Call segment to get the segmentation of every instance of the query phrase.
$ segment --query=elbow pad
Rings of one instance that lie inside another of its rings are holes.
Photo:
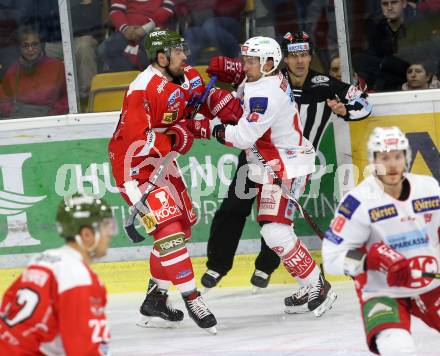
[[[352,249],[347,252],[344,259],[344,275],[348,275],[353,277],[361,273],[365,272],[366,253],[365,253],[358,249]]]

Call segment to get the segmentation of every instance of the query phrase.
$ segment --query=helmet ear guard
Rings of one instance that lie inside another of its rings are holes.
[[[374,163],[375,153],[380,152],[389,152],[393,150],[401,150],[405,151],[405,157],[406,163],[405,168],[408,173],[410,164],[412,159],[412,155],[411,150],[408,139],[402,131],[396,126],[391,127],[376,127],[370,135],[367,144],[368,160],[370,164]]]

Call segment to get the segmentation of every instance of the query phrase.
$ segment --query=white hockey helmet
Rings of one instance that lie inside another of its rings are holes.
[[[406,166],[406,170],[409,171],[409,166],[411,162],[411,151],[408,139],[406,137],[402,131],[396,126],[390,127],[376,127],[370,135],[368,141],[367,147],[368,153],[368,159],[370,163],[374,163],[374,152],[388,152],[394,150],[405,150]]]
[[[259,36],[248,39],[242,46],[241,49],[241,54],[244,56],[251,56],[260,58],[260,70],[263,75],[267,75],[271,73],[276,70],[281,61],[282,57],[282,52],[279,44],[273,39],[268,37]],[[274,68],[268,72],[263,71],[263,67],[269,58],[272,58],[274,63]]]

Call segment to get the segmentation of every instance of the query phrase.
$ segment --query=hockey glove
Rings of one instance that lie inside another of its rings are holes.
[[[368,252],[366,260],[366,269],[375,270],[387,273],[387,282],[389,286],[404,286],[408,285],[411,279],[411,273],[409,265],[409,260],[403,255],[381,241],[373,244]]]
[[[207,100],[207,104],[210,111],[213,117],[217,116],[223,124],[236,124],[241,117],[243,113],[240,100],[234,97],[229,91],[218,88],[213,88],[209,94]]]
[[[191,120],[187,121],[186,126],[188,129],[193,135],[195,139],[210,139],[211,134],[210,129],[210,121],[208,118],[204,118],[201,120]]]
[[[194,137],[190,130],[187,128],[185,123],[179,123],[167,129],[166,134],[171,135],[172,139],[172,145],[171,150],[179,153],[183,155],[187,153],[190,149],[194,141]]]
[[[240,59],[236,58],[231,58],[222,56],[212,57],[207,72],[211,76],[217,76],[220,82],[229,83],[233,85],[237,85],[241,83],[244,79],[245,75],[243,71],[243,65]]]
[[[218,142],[219,142],[222,144],[226,144],[225,139],[225,133],[226,125],[222,124],[219,124],[213,127],[212,136],[216,138]]]

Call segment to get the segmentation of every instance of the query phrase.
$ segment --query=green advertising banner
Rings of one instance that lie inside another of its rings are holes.
[[[0,145],[0,255],[28,254],[59,246],[63,243],[56,230],[55,215],[57,207],[64,195],[86,190],[103,196],[112,206],[114,215],[119,225],[119,235],[112,240],[113,249],[135,247],[124,234],[123,223],[128,213],[128,208],[116,189],[107,156],[107,138],[95,138],[73,139],[66,140]],[[179,163],[198,214],[198,220],[193,229],[191,242],[207,242],[210,225],[215,212],[228,190],[228,186],[236,168],[238,150],[227,148],[214,141],[197,141],[188,155],[179,158]],[[321,167],[320,171],[312,176],[311,193],[306,193],[302,200],[306,208],[322,229],[326,229],[332,217],[336,202],[333,194],[335,181],[336,159],[333,126],[329,125],[322,139],[317,161]],[[259,230],[254,210],[249,218],[242,239],[259,239]],[[312,231],[301,217],[295,223],[295,231],[299,236],[313,235]],[[152,245],[152,239],[148,239],[146,245]],[[320,195],[312,196],[318,191]]]

